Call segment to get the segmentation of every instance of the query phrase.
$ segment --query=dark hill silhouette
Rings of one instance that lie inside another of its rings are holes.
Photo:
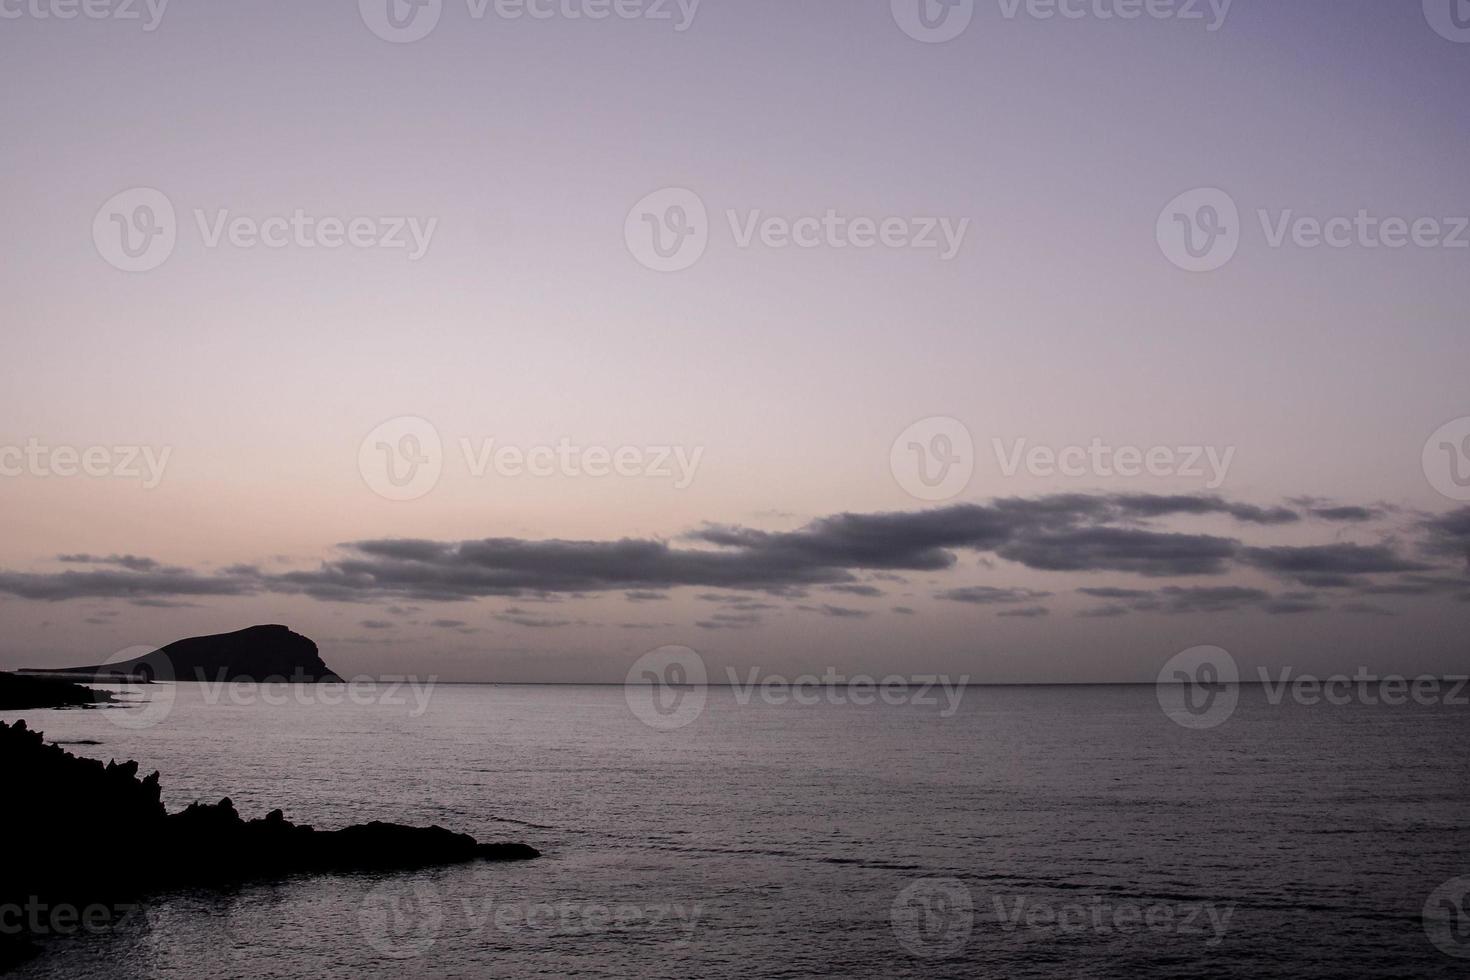
[[[166,680],[212,681],[229,680],[314,682],[342,680],[322,660],[314,642],[282,625],[259,625],[234,632],[179,640],[143,656],[116,663],[64,668],[28,669],[22,673],[78,674],[102,678],[124,678],[141,681]]]
[[[522,843],[485,843],[438,826],[424,828],[376,822],[326,832],[288,822],[279,809],[262,818],[244,821],[227,797],[215,805],[197,803],[169,815],[160,800],[159,773],[138,780],[137,762],[108,763],[72,756],[20,722],[0,725],[0,839],[5,842],[5,871],[0,877],[0,908],[25,907],[29,901],[49,906],[121,905],[158,889],[223,885],[300,873],[381,872],[479,860],[518,860],[538,857],[540,852]],[[33,948],[26,933],[0,929],[0,970]]]

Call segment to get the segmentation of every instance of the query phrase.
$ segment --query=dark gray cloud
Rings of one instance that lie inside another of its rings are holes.
[[[57,601],[81,598],[114,598],[139,600],[178,596],[239,596],[259,592],[263,585],[253,576],[223,574],[203,575],[184,569],[168,569],[153,571],[132,571],[120,567],[55,573],[27,573],[0,571],[0,593],[26,599]]]
[[[884,595],[883,591],[871,585],[855,584],[841,584],[828,587],[828,590],[863,597],[880,597]]]
[[[579,624],[579,620],[549,617],[545,616],[517,607],[511,607],[499,613],[493,614],[496,620],[530,628],[559,628]]]
[[[872,614],[868,611],[827,604],[817,605],[800,605],[796,608],[802,611],[819,613],[823,615],[835,618],[867,618]]]
[[[1086,527],[1056,532],[1028,535],[996,549],[999,556],[1035,569],[1051,571],[1124,571],[1152,577],[1221,574],[1240,546],[1234,540],[1208,535],[1195,535],[1113,527]]]
[[[935,599],[979,605],[1017,603],[1051,596],[1050,592],[1035,591],[1027,589],[990,587],[986,586],[972,586],[941,591],[935,594]]]
[[[94,564],[118,566],[133,571],[153,571],[162,567],[155,559],[127,554],[101,557],[83,553],[78,554],[64,554],[56,556],[59,562],[71,564]]]
[[[1470,505],[1440,516],[1424,520],[1421,526],[1428,536],[1424,546],[1427,554],[1455,559],[1464,561],[1466,568],[1470,571]]]
[[[1116,604],[1111,604],[1100,607],[1096,607],[1079,612],[1078,616],[1086,618],[1114,618],[1128,615],[1132,611],[1128,607]]]
[[[697,597],[720,605],[725,616],[760,614],[780,601],[801,602],[815,589],[870,598],[884,593],[867,580],[953,570],[965,551],[992,569],[1003,567],[992,557],[1041,572],[1118,572],[1150,577],[1220,576],[1234,569],[1259,570],[1316,590],[1345,590],[1361,595],[1470,594],[1465,584],[1446,575],[1446,567],[1402,556],[1389,544],[1264,545],[1153,524],[1215,515],[1260,529],[1295,523],[1298,512],[1284,507],[1260,507],[1206,495],[1058,494],[952,505],[917,511],[835,515],[814,520],[795,530],[774,532],[736,526],[704,525],[674,543],[657,538],[598,541],[494,537],[474,540],[370,539],[347,543],[319,567],[274,573],[243,564],[208,573],[170,566],[136,555],[65,554],[62,564],[85,566],[54,572],[0,572],[0,594],[29,599],[111,598],[158,603],[207,596],[298,594],[329,601],[388,602],[405,609],[418,600],[447,602],[506,596],[524,604],[557,602],[618,591],[630,602],[656,602],[677,588],[706,589]],[[1097,588],[1085,592],[1105,605],[1135,611],[1203,611],[1278,603],[1274,612],[1319,600],[1285,598],[1229,585],[1210,588],[1180,584],[1167,589]],[[1470,546],[1470,507],[1434,518],[1418,518],[1426,555],[1458,559]],[[973,586],[940,591],[937,598],[960,603],[1034,606],[1049,593],[992,586]],[[499,614],[502,622],[550,628],[579,622],[514,607]],[[1298,506],[1349,521],[1348,506],[1308,501]],[[709,616],[701,621],[726,629],[736,620]]]
[[[1031,618],[1039,618],[1049,616],[1051,610],[1042,606],[1032,606],[1019,608],[1002,610],[997,612],[997,616],[1004,617]]]
[[[1310,585],[1338,581],[1348,576],[1432,570],[1432,566],[1402,558],[1388,545],[1366,546],[1346,543],[1328,545],[1256,547],[1242,549],[1239,558],[1245,564]]]
[[[696,627],[708,630],[737,629],[746,629],[759,625],[762,621],[761,615],[754,613],[720,612],[695,622]]]
[[[1394,611],[1379,605],[1361,601],[1353,601],[1342,604],[1338,609],[1351,614],[1384,617],[1390,617],[1400,615]]]
[[[1217,497],[1202,495],[1169,495],[1121,494],[1106,498],[1092,498],[1109,502],[1122,513],[1132,516],[1155,518],[1179,515],[1191,515],[1196,516],[1214,514],[1226,515],[1242,522],[1265,525],[1289,524],[1301,520],[1297,512],[1285,507],[1265,508],[1253,505],[1229,502]]]

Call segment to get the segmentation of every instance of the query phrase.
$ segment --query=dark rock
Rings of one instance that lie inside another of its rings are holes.
[[[134,681],[179,680],[219,682],[235,680],[309,682],[342,680],[322,660],[315,642],[281,625],[260,625],[230,633],[181,639],[143,656],[116,663],[67,668],[29,669],[22,673],[81,674],[99,678],[123,678]]]
[[[25,710],[39,708],[71,707],[113,702],[115,698],[108,692],[95,690],[64,679],[24,675],[0,671],[0,710]]]
[[[5,795],[0,807],[0,839],[5,845],[4,872],[0,876],[0,907],[36,902],[82,906],[123,902],[163,888],[230,885],[250,880],[306,873],[382,872],[480,860],[521,860],[540,856],[534,848],[520,843],[484,843],[438,826],[416,827],[377,822],[331,831],[291,823],[278,808],[262,818],[245,821],[228,797],[214,804],[195,803],[170,815],[162,804],[158,772],[139,780],[137,762],[108,763],[72,756],[20,722],[0,725],[0,783]],[[14,931],[0,935],[0,962],[25,952],[32,937]]]

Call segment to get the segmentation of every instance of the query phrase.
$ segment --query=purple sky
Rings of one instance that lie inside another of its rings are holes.
[[[1238,0],[1217,17],[1100,19],[1129,0],[1086,0],[1072,19],[982,0],[957,38],[928,44],[901,30],[905,1],[621,2],[628,17],[568,18],[599,0],[557,0],[550,17],[509,19],[461,0],[442,0],[432,31],[406,44],[382,39],[388,0],[321,4],[174,0],[134,20],[43,17],[53,0],[0,0],[0,132],[4,378],[0,391],[0,667],[90,662],[117,649],[279,621],[314,637],[340,673],[426,671],[460,679],[617,680],[644,649],[683,642],[718,664],[968,673],[978,680],[1146,680],[1178,649],[1215,642],[1246,663],[1440,672],[1464,670],[1470,522],[1452,470],[1464,420],[1470,347],[1470,181],[1470,38],[1431,0]],[[1005,464],[1016,447],[1060,450],[1103,445],[1230,453],[1220,471],[1122,476],[1088,461],[1080,476]],[[1218,189],[1237,210],[1234,256],[1207,272],[1180,269],[1176,212],[1204,223],[1197,189]],[[423,418],[440,441],[431,488],[409,500],[373,469],[381,441],[398,449]],[[962,432],[973,445],[958,486],[915,493],[907,443]],[[665,273],[638,235],[692,195],[704,251]],[[169,247],[128,272],[116,224],[161,195],[173,212]],[[547,459],[563,444],[580,452],[544,477],[493,462],[500,446]],[[1312,246],[1312,223],[1358,215],[1340,247]],[[624,446],[631,475],[587,476]],[[815,245],[782,247],[782,221],[807,229]],[[98,475],[57,475],[92,447]],[[1389,248],[1395,218],[1417,239]]]

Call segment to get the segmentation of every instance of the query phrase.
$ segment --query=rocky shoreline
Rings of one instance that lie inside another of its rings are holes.
[[[537,849],[522,843],[485,843],[438,826],[416,827],[377,822],[328,831],[291,823],[279,809],[262,818],[244,820],[227,797],[214,804],[196,803],[172,815],[162,806],[158,772],[139,779],[137,762],[109,763],[78,757],[44,741],[42,734],[19,722],[0,725],[0,780],[7,802],[0,810],[0,838],[6,843],[6,872],[0,880],[0,908],[24,908],[35,905],[83,907],[131,901],[156,890],[186,886],[214,887],[303,873],[383,872],[481,860],[521,860],[539,857]],[[36,951],[35,938],[23,927],[0,930],[0,970]]]
[[[0,672],[0,710],[28,710],[44,708],[89,707],[96,704],[114,703],[118,700],[109,692],[98,690],[61,678]]]

